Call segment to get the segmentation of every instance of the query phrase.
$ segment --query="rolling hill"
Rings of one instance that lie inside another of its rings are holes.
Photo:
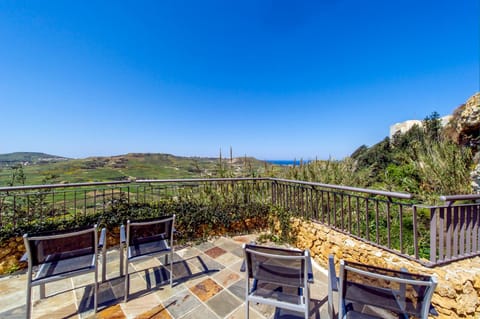
[[[92,157],[81,159],[69,159],[41,153],[13,153],[0,155],[0,159],[6,164],[0,167],[0,186],[8,186],[11,181],[15,169],[21,168],[25,177],[25,185],[31,185],[61,183],[71,183],[147,179],[193,178],[214,176],[218,177],[249,176],[262,174],[273,167],[265,162],[249,157],[226,159],[221,161],[217,158],[183,157],[168,154],[150,153],[137,153],[108,157]]]
[[[37,152],[14,152],[16,153],[0,154],[0,167],[11,166],[20,164],[24,165],[37,164],[49,163],[67,160],[67,158],[59,156],[53,155]]]

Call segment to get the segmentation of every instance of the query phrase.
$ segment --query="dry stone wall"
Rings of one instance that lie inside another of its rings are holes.
[[[337,266],[340,259],[395,269],[405,268],[411,272],[433,275],[438,278],[438,285],[433,296],[432,303],[439,314],[437,318],[444,319],[466,318],[480,319],[480,257],[472,258],[433,268],[427,268],[418,263],[399,256],[343,234],[320,224],[295,219],[291,224],[292,235],[296,240],[296,246],[303,249],[309,249],[313,258],[320,264],[327,267],[329,254],[334,255]]]

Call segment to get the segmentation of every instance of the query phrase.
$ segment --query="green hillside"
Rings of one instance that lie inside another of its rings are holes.
[[[0,154],[0,167],[8,167],[14,165],[20,164],[24,165],[33,164],[39,164],[56,162],[66,160],[66,158],[58,156],[37,152],[14,152],[16,153]]]
[[[60,183],[71,183],[128,180],[129,179],[163,179],[209,177],[258,176],[273,168],[264,162],[248,157],[225,159],[221,161],[217,158],[181,157],[168,154],[127,154],[122,156],[104,157],[93,157],[82,159],[63,159],[59,161],[43,161],[36,163],[24,161],[17,161],[17,163],[23,162],[25,164],[15,166],[7,165],[0,168],[0,186],[19,185],[24,184],[28,185]],[[16,156],[16,160],[22,157]]]

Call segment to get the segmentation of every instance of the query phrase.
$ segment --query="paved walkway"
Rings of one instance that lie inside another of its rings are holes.
[[[93,314],[92,284],[92,274],[86,275],[51,283],[46,285],[47,298],[40,300],[37,286],[33,290],[33,318],[51,319],[56,318],[136,318],[140,319],[153,318],[176,318],[180,319],[205,318],[245,318],[245,273],[239,271],[243,259],[242,244],[255,239],[253,235],[228,238],[223,237],[203,243],[178,249],[174,261],[174,279],[173,288],[169,285],[167,272],[163,269],[158,259],[150,259],[134,264],[134,269],[130,268],[130,272],[137,271],[131,278],[129,301],[124,303],[123,277],[119,277],[119,249],[110,249],[107,254],[107,280],[100,285],[99,298],[99,310],[97,314]],[[0,318],[25,318],[25,309],[26,276],[25,272],[0,278]],[[327,290],[327,277],[325,271],[314,264],[314,275],[315,283],[311,285],[311,318],[328,318],[326,310]],[[302,317],[264,305],[250,305],[250,318],[255,319],[280,318],[285,319]]]

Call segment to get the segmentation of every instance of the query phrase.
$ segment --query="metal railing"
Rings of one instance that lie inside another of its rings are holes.
[[[480,195],[467,195],[441,196],[447,204],[436,206],[414,205],[411,194],[290,180],[270,178],[216,178],[214,179],[185,179],[149,180],[51,185],[40,185],[0,188],[0,229],[16,229],[19,225],[27,223],[41,223],[53,220],[69,220],[103,213],[120,201],[129,205],[137,203],[150,203],[168,199],[199,200],[207,198],[211,200],[216,197],[236,203],[250,203],[254,202],[279,207],[289,211],[296,216],[312,220],[371,244],[419,262],[427,266],[432,266],[472,256],[480,255],[480,230],[479,203],[464,203],[480,199]],[[455,201],[464,201],[458,205]]]
[[[318,183],[275,179],[273,183],[273,204],[283,207],[295,212],[302,217],[308,218],[326,225],[336,230],[373,244],[407,256],[413,255],[416,259],[420,258],[418,248],[418,232],[414,226],[418,223],[411,220],[415,218],[411,203],[399,201],[413,198],[411,194],[392,192]]]
[[[480,203],[476,202],[480,199],[480,195],[461,195],[441,196],[440,199],[445,201],[445,205],[433,206],[417,206],[429,211],[430,217],[430,225],[429,229],[430,237],[429,254],[431,264],[442,264],[456,260],[480,255]],[[460,201],[459,205],[454,203]]]

